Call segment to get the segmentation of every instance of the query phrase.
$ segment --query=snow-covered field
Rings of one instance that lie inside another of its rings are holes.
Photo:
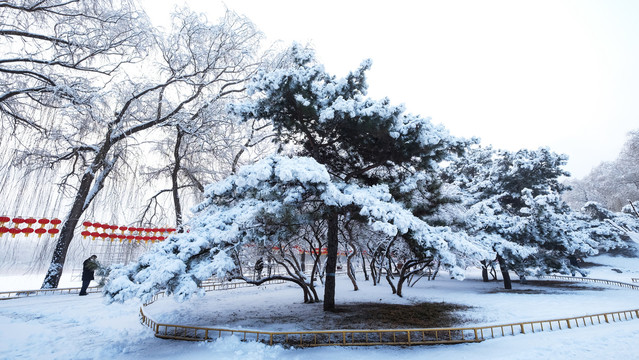
[[[83,297],[68,295],[52,295],[0,301],[0,359],[314,359],[341,358],[370,360],[396,358],[405,360],[431,358],[474,359],[634,359],[639,357],[639,320],[549,332],[504,337],[473,344],[407,347],[359,347],[353,348],[331,347],[303,349],[292,349],[252,342],[242,342],[234,336],[208,343],[171,341],[155,338],[150,330],[140,324],[138,318],[139,304],[134,303],[106,305],[98,293]],[[378,301],[400,303],[443,301],[474,306],[458,315],[469,324],[494,324],[530,320],[539,320],[639,308],[638,291],[594,284],[579,284],[587,288],[577,290],[514,284],[514,292],[501,291],[501,282],[481,283],[473,273],[463,282],[447,279],[443,273],[436,281],[422,281],[412,288],[405,288],[405,298],[392,295],[387,284],[375,287],[359,278],[360,291],[353,292],[347,277],[339,277],[337,303]],[[270,285],[255,288],[210,292],[205,296],[180,304],[166,297],[145,309],[157,321],[222,327],[300,330],[314,325],[310,318],[321,316],[321,304],[303,305],[301,291],[291,285]],[[591,268],[590,277],[631,282],[631,277],[639,277],[639,259],[602,256],[588,260],[605,265]],[[37,278],[0,276],[0,291],[31,288],[37,288]],[[308,318],[303,325],[292,322],[269,323],[267,314],[280,318],[299,313],[308,314]],[[69,281],[62,286],[80,285]]]

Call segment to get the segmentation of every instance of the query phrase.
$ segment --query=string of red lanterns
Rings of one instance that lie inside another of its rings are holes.
[[[40,237],[45,234],[52,236],[54,236],[59,233],[59,229],[56,228],[62,221],[56,218],[52,219],[44,218],[39,219],[31,217],[27,218],[17,217],[12,218],[7,216],[0,216],[0,237],[9,234],[14,238],[19,234],[23,234],[28,237],[29,235],[34,233]],[[40,227],[34,226],[35,224],[39,224]],[[51,225],[52,227],[47,228],[47,225]]]
[[[91,236],[93,241],[97,238],[104,240],[117,241],[122,242],[127,239],[129,243],[142,241],[149,242],[163,241],[177,229],[173,228],[143,228],[112,225],[108,224],[94,223],[87,221],[83,223],[85,230],[81,234],[84,238]],[[38,218],[30,217],[26,218],[18,217],[0,216],[0,237],[8,234],[13,238],[21,234],[27,237],[32,234],[36,234],[39,238],[44,235],[56,236],[60,231],[57,226],[63,222],[59,219]],[[88,228],[93,228],[94,231],[88,231]]]
[[[177,230],[174,228],[160,228],[154,227],[150,228],[134,227],[121,226],[109,224],[95,223],[88,221],[83,222],[84,229],[81,233],[84,239],[90,236],[93,240],[97,239],[124,242],[126,239],[130,244],[134,241],[138,242],[142,241],[149,242],[164,241],[169,235]],[[93,231],[89,231],[89,228],[93,228]]]

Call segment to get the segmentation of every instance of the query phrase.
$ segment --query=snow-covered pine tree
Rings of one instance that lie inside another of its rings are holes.
[[[629,244],[632,242],[639,244],[639,215],[637,212],[637,206],[639,203],[632,203],[622,208],[622,212],[614,212],[607,209],[600,204],[595,202],[587,202],[581,210],[586,219],[598,222],[602,222],[609,225],[609,231],[603,231],[599,229],[593,233],[601,239],[602,245],[601,250],[607,251],[615,247],[610,245],[608,241],[617,237],[621,235],[621,240]]]
[[[411,241],[430,256],[437,256],[442,266],[450,271],[452,276],[461,278],[467,262],[456,254],[465,253],[470,259],[485,256],[481,249],[468,241],[465,234],[452,232],[450,228],[432,226],[415,215],[400,202],[395,201],[394,188],[403,181],[409,186],[421,171],[427,174],[438,169],[438,163],[464,148],[468,142],[450,136],[442,126],[433,126],[428,119],[404,114],[403,108],[390,105],[388,100],[374,101],[364,97],[366,91],[364,72],[370,65],[369,61],[342,80],[330,76],[315,61],[312,51],[295,46],[290,50],[294,67],[258,74],[248,88],[254,96],[253,101],[236,106],[233,111],[248,120],[272,120],[281,149],[289,143],[300,157],[275,156],[243,168],[238,173],[208,188],[207,197],[190,224],[191,232],[176,235],[143,257],[138,264],[114,270],[105,292],[112,300],[124,300],[132,296],[146,298],[162,290],[184,299],[198,291],[197,284],[210,276],[229,278],[238,267],[231,253],[245,244],[256,243],[273,246],[280,239],[293,236],[305,222],[326,221],[329,257],[324,308],[329,311],[334,308],[334,278],[340,216],[356,219],[378,233]]]
[[[365,185],[396,184],[418,171],[433,172],[440,162],[448,158],[451,153],[460,153],[467,144],[465,140],[452,137],[442,126],[434,126],[428,119],[406,114],[402,106],[392,106],[388,99],[377,101],[365,98],[367,87],[365,73],[371,66],[371,61],[364,61],[358,70],[351,73],[344,79],[337,79],[329,74],[317,63],[311,50],[294,45],[290,50],[294,66],[258,75],[247,89],[255,95],[254,100],[235,108],[236,113],[246,120],[271,120],[277,135],[276,140],[280,145],[293,144],[297,155],[311,157],[327,168],[332,177],[340,181]],[[335,269],[337,256],[339,216],[345,213],[335,208],[327,214],[327,241],[328,247],[327,276],[324,299],[324,310],[334,310]]]
[[[467,156],[453,163],[447,170],[447,178],[460,187],[465,195],[465,204],[468,209],[465,228],[483,245],[494,250],[502,272],[505,288],[511,289],[509,269],[513,270],[521,277],[532,274],[542,274],[551,272],[574,273],[575,266],[571,259],[597,253],[602,237],[596,236],[598,232],[610,232],[605,223],[588,222],[580,215],[574,212],[565,204],[559,195],[568,188],[559,182],[559,177],[570,175],[561,168],[568,159],[563,155],[558,155],[544,148],[536,150],[522,150],[515,152],[500,151],[478,147],[468,152]],[[610,247],[619,246],[618,237],[612,236],[603,246]]]
[[[462,235],[446,227],[432,227],[393,200],[387,185],[363,186],[335,181],[323,165],[308,157],[286,157],[274,155],[249,166],[242,167],[238,173],[206,188],[207,200],[196,209],[196,215],[190,222],[190,232],[175,235],[142,256],[138,263],[112,269],[104,294],[112,301],[124,301],[131,298],[139,298],[145,301],[162,291],[184,300],[203,291],[197,286],[209,277],[229,278],[237,274],[238,264],[233,252],[245,245],[255,244],[271,247],[296,235],[303,226],[327,215],[333,208],[348,209],[356,213],[371,230],[389,237],[408,236],[439,257],[443,267],[449,270],[452,276],[462,278],[467,263],[457,253],[463,252],[475,257],[485,255]],[[296,283],[303,289],[305,300],[312,292],[307,280],[290,274],[272,278],[278,278]]]

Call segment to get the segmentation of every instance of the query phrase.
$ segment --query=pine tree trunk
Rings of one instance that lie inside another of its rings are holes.
[[[363,253],[361,254],[362,262],[362,269],[365,277],[365,281],[369,281],[369,277],[366,266],[366,261]]]
[[[507,266],[503,258],[499,255],[497,255],[497,259],[500,266],[500,268],[502,275],[504,283],[504,288],[507,289],[512,289],[512,285],[510,277]]]
[[[305,273],[306,263],[306,253],[304,252],[303,251],[300,257],[301,265],[301,272],[304,273]]]
[[[335,311],[335,276],[337,260],[338,244],[338,215],[336,212],[332,212],[329,216],[327,234],[327,250],[326,273],[324,300],[323,307],[324,311]]]
[[[358,287],[357,282],[355,276],[355,270],[352,263],[352,259],[356,254],[357,249],[351,243],[350,245],[353,251],[353,253],[348,256],[347,259],[347,273],[353,285],[354,291],[358,291]]]
[[[483,282],[489,282],[488,271],[487,264],[485,260],[483,260],[481,261],[482,267],[482,278]]]

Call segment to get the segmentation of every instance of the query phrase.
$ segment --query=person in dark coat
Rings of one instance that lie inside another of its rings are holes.
[[[99,266],[96,255],[92,255],[90,258],[86,259],[83,263],[82,282],[82,286],[81,290],[79,294],[81,296],[87,295],[86,291],[91,281],[94,280],[94,272]]]
[[[257,280],[260,280],[262,276],[262,273],[264,265],[263,258],[259,258],[255,265],[255,272],[257,275]]]

